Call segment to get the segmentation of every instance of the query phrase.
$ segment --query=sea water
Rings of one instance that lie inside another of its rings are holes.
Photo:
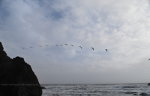
[[[140,83],[136,84],[138,83],[134,84],[52,84],[42,85],[47,89],[43,89],[43,95],[41,96],[142,96],[139,94],[143,93],[150,94],[150,85],[149,87],[146,83],[144,84],[145,83],[139,84]]]

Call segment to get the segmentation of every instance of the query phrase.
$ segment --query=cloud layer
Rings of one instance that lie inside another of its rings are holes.
[[[150,78],[148,76],[150,65],[148,60],[150,57],[150,31],[150,14],[149,12],[150,8],[150,4],[149,0],[90,0],[42,0],[0,0],[0,41],[4,42],[5,49],[11,57],[15,57],[17,55],[25,57],[26,61],[32,65],[41,83],[101,83],[134,82],[147,82]],[[56,44],[72,44],[75,46],[56,46]],[[93,52],[90,48],[95,47],[95,49]],[[78,46],[83,46],[82,51]],[[105,49],[108,49],[108,52],[105,52]]]

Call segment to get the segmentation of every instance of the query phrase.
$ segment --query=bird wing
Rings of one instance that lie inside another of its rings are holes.
[[[82,46],[78,46],[81,48],[82,50]]]
[[[94,52],[94,47],[92,47],[91,48]]]

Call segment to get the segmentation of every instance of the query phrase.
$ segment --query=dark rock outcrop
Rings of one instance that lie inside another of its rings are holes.
[[[36,76],[32,70],[31,66],[25,62],[23,58],[19,57],[13,58],[13,59],[8,56],[7,56],[6,52],[5,52],[1,42],[0,43],[0,96],[41,96],[42,94],[42,89],[40,85]]]

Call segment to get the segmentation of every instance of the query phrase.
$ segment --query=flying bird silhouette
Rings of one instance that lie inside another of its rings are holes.
[[[106,52],[108,52],[108,49],[105,49]]]
[[[83,47],[81,46],[77,46],[81,48],[81,51]]]
[[[70,45],[73,46],[75,45]]]
[[[94,47],[92,47],[90,48],[94,51],[95,50]]]
[[[69,44],[63,44],[67,46]]]
[[[56,44],[56,46],[62,46],[64,45],[60,45]]]
[[[26,50],[24,49],[26,48],[22,47],[23,50]]]

